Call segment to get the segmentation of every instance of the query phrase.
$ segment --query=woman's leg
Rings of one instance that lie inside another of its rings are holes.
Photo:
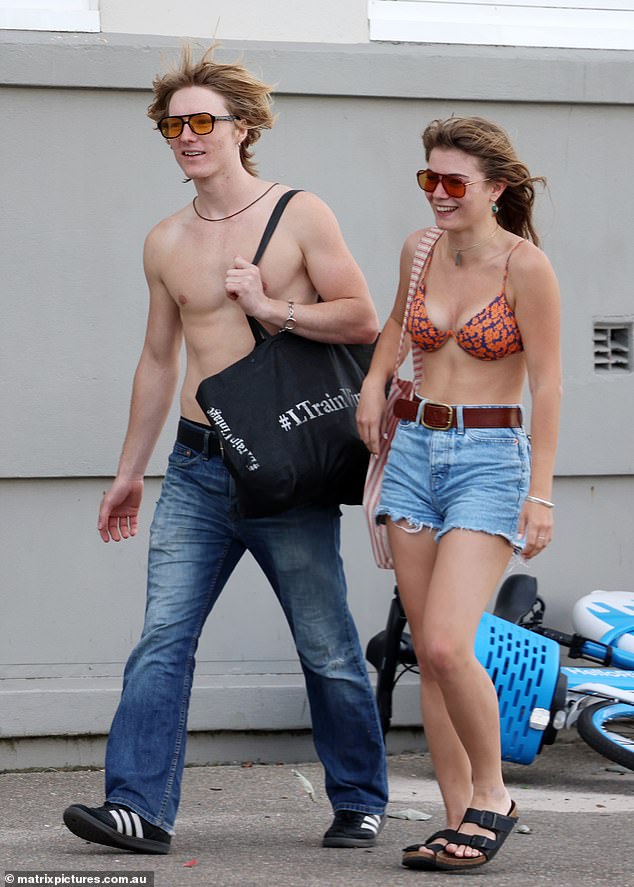
[[[458,829],[468,805],[507,814],[511,802],[502,780],[497,697],[489,676],[476,659],[474,651],[475,636],[482,613],[510,557],[509,544],[499,536],[460,530],[450,531],[437,545],[427,528],[415,533],[408,529],[405,520],[387,526],[395,561],[398,586],[421,668],[421,700],[426,739],[446,809],[448,827]],[[478,850],[450,845],[448,851],[460,856],[478,856]],[[484,830],[465,823],[462,829],[465,833],[480,833],[494,837]]]
[[[444,701],[443,719],[447,716],[467,756],[471,768],[472,793],[467,806],[508,814],[511,801],[502,779],[498,699],[490,677],[476,658],[474,650],[475,636],[483,611],[503,572],[511,554],[509,545],[502,537],[478,532],[454,529],[441,538],[428,588],[422,626],[421,669],[429,671]],[[449,844],[446,851],[459,857],[476,857],[480,851],[468,847]],[[439,744],[437,758],[440,773],[445,780],[448,764],[446,751]],[[494,834],[472,824],[466,824],[459,829],[467,834],[481,834],[493,838]],[[432,722],[440,716],[432,715]]]
[[[399,593],[406,615],[415,650],[421,666],[421,708],[426,740],[446,810],[447,827],[457,829],[471,799],[472,791],[471,766],[465,750],[451,722],[442,692],[432,672],[424,665],[423,631],[429,588],[434,570],[439,547],[434,540],[435,531],[425,527],[416,533],[409,529],[405,520],[393,524],[388,522],[388,533],[395,564],[395,569]]]

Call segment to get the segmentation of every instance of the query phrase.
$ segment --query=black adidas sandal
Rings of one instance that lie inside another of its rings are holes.
[[[506,816],[492,811],[481,810],[474,808],[468,808],[463,818],[463,823],[472,823],[484,829],[494,832],[495,840],[482,835],[470,835],[459,832],[455,832],[450,842],[460,845],[468,846],[478,850],[480,855],[473,857],[458,857],[443,850],[436,854],[436,868],[447,871],[475,868],[484,865],[494,857],[512,830],[518,819],[518,813],[516,805],[512,801],[510,811]]]
[[[127,807],[106,802],[102,807],[92,808],[79,804],[70,806],[64,811],[63,818],[65,824],[72,833],[87,841],[139,853],[156,854],[169,854],[171,837],[166,831],[155,826]]]
[[[439,838],[445,839],[448,843],[452,842],[457,834],[455,830],[449,829],[445,829],[436,832],[429,837],[424,843],[419,843],[411,845],[403,849],[402,865],[406,867],[419,870],[436,868],[436,857],[439,852],[444,850],[445,844],[438,843]],[[422,849],[432,852],[421,852]]]

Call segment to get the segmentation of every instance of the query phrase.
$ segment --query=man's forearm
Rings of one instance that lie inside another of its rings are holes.
[[[178,380],[178,366],[167,368],[160,368],[142,359],[135,374],[131,402],[128,427],[116,475],[131,478],[142,478],[165,422],[173,401]]]
[[[288,302],[280,300],[268,300],[267,308],[260,320],[268,323],[281,330],[286,326],[291,314],[293,331],[308,338],[319,341],[349,344],[369,344],[375,340],[379,332],[378,319],[372,303],[363,299],[339,299],[328,302],[321,302],[314,304],[293,304],[292,312]]]

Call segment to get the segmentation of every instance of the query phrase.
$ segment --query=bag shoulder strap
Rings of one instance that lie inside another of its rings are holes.
[[[418,243],[414,255],[410,275],[408,294],[404,312],[393,378],[398,378],[398,370],[406,356],[405,347],[405,342],[407,331],[407,324],[412,302],[417,289],[419,281],[429,261],[434,245],[443,233],[441,229],[434,227],[425,229]]]
[[[257,265],[261,259],[283,213],[289,201],[295,194],[299,193],[301,189],[294,189],[286,192],[280,197],[271,214],[266,226],[252,262],[252,264]]]
[[[288,203],[293,196],[298,193],[302,189],[294,189],[286,192],[280,197],[273,210],[266,226],[252,262],[252,264],[257,265],[261,259],[271,238]],[[246,316],[251,330],[257,345],[269,338],[269,334],[253,316]]]

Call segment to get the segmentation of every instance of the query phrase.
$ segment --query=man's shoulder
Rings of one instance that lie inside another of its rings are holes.
[[[147,237],[147,242],[161,242],[175,238],[182,234],[186,228],[190,217],[190,210],[191,204],[188,204],[183,207],[172,214],[158,221],[149,231]]]
[[[280,197],[292,190],[296,192],[289,201],[284,211],[287,225],[300,241],[310,242],[332,236],[339,231],[339,225],[334,211],[324,199],[313,192],[306,190],[285,187],[285,190]]]
[[[281,199],[287,194],[292,193],[292,198],[289,202],[289,206],[297,210],[320,207],[328,208],[326,202],[316,194],[300,187],[294,187],[286,185],[281,185],[282,191],[277,195],[276,200]]]

